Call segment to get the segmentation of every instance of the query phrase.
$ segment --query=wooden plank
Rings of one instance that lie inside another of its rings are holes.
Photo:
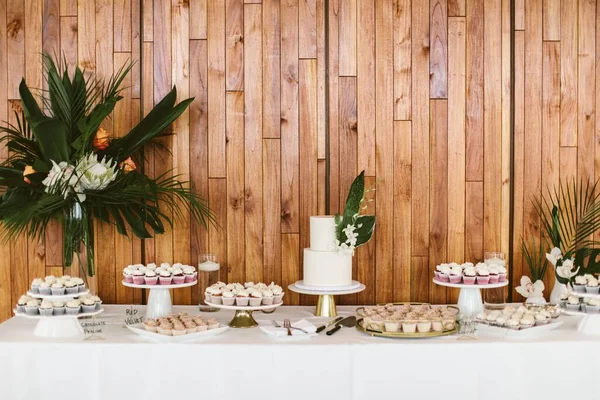
[[[514,15],[515,13],[514,22],[514,29],[517,30],[524,30],[525,28],[525,0],[515,0],[514,3],[514,10],[515,8]],[[562,2],[563,4],[566,2]]]
[[[339,2],[339,76],[356,76],[357,70],[356,59],[357,61],[357,0],[346,0]]]
[[[411,277],[411,301],[422,302],[430,302],[429,291],[429,286],[430,282],[429,278],[430,270],[427,257],[419,256],[412,256]]]
[[[345,204],[347,194],[353,181],[359,172],[357,164],[358,154],[359,153],[357,135],[357,81],[356,77],[339,77],[339,91],[345,94],[339,98],[339,144],[340,164],[344,166],[340,170],[339,178],[340,192],[340,204]],[[343,296],[340,298],[341,304],[356,304],[357,295],[349,296]],[[353,278],[357,279],[357,257],[353,257]],[[307,237],[306,243],[301,241],[301,245],[307,245],[304,247],[311,247]]]
[[[559,165],[560,119],[560,43],[554,42],[543,42],[542,81],[542,100],[543,104],[542,127],[543,136],[542,141],[542,190],[558,187],[559,179]]]
[[[228,237],[226,229],[217,227],[227,227],[228,202],[222,200],[227,198],[227,179],[220,179],[208,178],[208,184],[209,194],[208,196],[210,209],[214,212],[217,226],[210,226],[208,232],[210,253],[215,255],[217,260],[220,264],[221,268],[220,273],[220,279],[226,281],[230,281],[230,265],[228,261]]]
[[[355,254],[355,261],[357,265],[357,270],[356,279],[368,288],[360,293],[353,299],[354,303],[349,304],[375,304],[375,295],[376,289],[375,285],[376,267],[376,239],[373,237],[369,242],[358,249]],[[365,197],[365,204],[369,207],[361,213],[371,215],[375,213],[376,191],[369,191]],[[365,188],[369,189],[375,187],[376,179],[372,176],[365,176]]]
[[[411,76],[412,72],[411,53],[411,0],[394,0],[394,12],[393,16],[394,32],[394,100],[395,114],[394,118],[397,120],[410,120],[411,116]]]
[[[244,177],[244,93],[227,93],[226,98],[227,134],[227,198],[227,259],[230,270],[229,279],[235,282],[245,282],[245,242],[244,209],[245,194]]]
[[[511,0],[502,0],[501,7],[502,20],[501,35],[501,137],[501,170],[500,183],[501,187],[500,250],[508,257],[510,252],[511,230],[511,193],[512,189],[511,174],[511,165],[512,129],[511,125],[512,111],[512,94],[511,90],[512,76],[511,74],[513,62],[511,53],[512,49],[511,35],[512,37],[511,4]],[[506,296],[509,291],[507,287],[505,291]]]
[[[376,97],[378,106],[376,110],[376,178],[385,182],[378,187],[378,194],[376,198],[376,209],[378,222],[376,226],[377,241],[376,246],[377,271],[376,278],[376,285],[377,289],[376,302],[387,302],[393,299],[393,267],[394,227],[393,223],[394,201],[394,128],[393,124],[394,110],[392,101],[393,97],[393,70],[393,44],[390,40],[393,36],[393,16],[392,1],[376,0],[376,60]]]
[[[466,14],[466,0],[448,0],[448,16],[450,17],[454,17],[459,16],[464,17]]]
[[[447,50],[447,4],[446,0],[430,0],[430,57],[429,61],[430,65],[429,71],[430,75],[430,98],[439,98],[443,99],[447,98],[447,61],[448,57]]]
[[[143,42],[141,79],[143,90],[141,102],[142,114],[146,116],[154,106],[154,86],[153,82],[154,66],[154,46],[153,42]],[[150,177],[155,177],[154,166],[154,148],[150,147],[144,149],[144,165],[143,170],[146,175]],[[154,238],[144,239],[144,261],[147,263],[155,261],[155,253]]]
[[[281,159],[280,140],[276,139],[264,139],[262,148],[263,158],[263,205],[264,225],[263,230],[264,234],[263,238],[264,246],[264,267],[262,275],[265,282],[282,282],[282,240],[280,219],[281,213],[279,208],[281,192],[281,174],[280,167]]]
[[[577,147],[559,147],[560,159],[560,179],[562,182],[566,182],[570,179],[576,178],[577,172]]]
[[[246,243],[245,247],[246,279],[256,282],[262,280],[264,267],[263,256],[264,252],[263,247],[263,185],[262,126],[263,117],[262,106],[262,72],[259,67],[262,60],[262,6],[255,4],[244,5],[244,44],[247,48],[244,74],[247,78],[244,95],[245,113],[245,140],[243,147],[245,166],[245,232],[244,236]],[[275,224],[279,225],[279,218]],[[271,207],[276,208],[272,202]],[[267,181],[267,185],[272,183]]]
[[[465,262],[465,213],[466,159],[466,123],[465,119],[466,107],[466,19],[462,17],[453,17],[449,19],[448,40],[448,145],[447,160],[448,169],[446,173],[447,178],[448,226],[448,238],[447,261],[454,262]],[[430,252],[430,263],[432,257]]]
[[[357,113],[361,116],[357,128],[357,148],[361,150],[357,152],[357,164],[359,170],[364,170],[367,176],[374,176],[376,156],[375,151],[375,116],[376,112],[375,97],[375,52],[375,2],[366,0],[358,2],[358,19],[361,29],[361,33],[358,37],[357,47],[359,56],[357,62]]]
[[[244,7],[243,0],[226,0],[226,37],[225,52],[226,90],[231,91],[244,91]]]
[[[578,44],[577,18],[578,10],[577,5],[577,1],[563,1],[561,4],[561,40],[560,44],[561,48],[560,53],[561,83],[560,126],[560,146],[577,146],[577,99],[578,95],[577,66],[577,42]]]
[[[142,0],[132,0],[131,10],[132,8],[131,21],[132,26],[131,35],[131,61],[136,63],[131,71],[132,91],[131,95],[133,99],[140,99],[141,93],[141,63],[142,57],[141,50],[142,46],[141,35],[141,4]]]
[[[77,12],[78,22],[77,58],[79,67],[88,71],[89,71],[86,77],[96,69],[96,28],[95,24],[96,12],[95,6],[93,2],[86,2],[82,1],[78,3],[78,8]],[[103,32],[100,34],[108,34],[108,32]],[[112,52],[112,47],[110,51]]]
[[[174,0],[171,7],[171,23],[172,29],[171,33],[172,59],[171,63],[172,85],[177,87],[178,102],[189,97],[189,62],[190,58],[189,47],[189,29],[190,23],[188,6],[184,3]],[[180,181],[189,182],[190,158],[189,149],[190,145],[189,124],[189,110],[185,110],[171,127],[176,134],[172,139],[172,157],[173,173],[180,176]],[[186,264],[191,261],[191,237],[190,214],[183,203],[179,202],[182,216],[173,227],[173,251],[172,258],[173,262],[180,262]],[[173,298],[176,304],[190,304],[192,288],[184,288],[174,291]]]
[[[208,86],[207,55],[207,40],[190,40],[190,95],[196,99],[190,106],[189,114],[190,126],[190,148],[189,152],[190,162],[190,184],[193,191],[208,201],[208,149],[207,136],[208,122],[207,118]],[[199,263],[198,257],[202,254],[209,252],[208,239],[208,231],[197,221],[191,221],[191,261],[193,266]],[[205,288],[201,287],[192,291],[192,304],[198,303],[203,293],[198,293]]]
[[[19,297],[27,292],[30,282],[27,265],[28,253],[27,239],[24,234],[13,240],[10,245],[11,253],[10,257],[11,261],[10,265],[11,271],[10,275],[11,279],[11,304],[14,306],[17,302]]]
[[[23,0],[7,0],[7,12],[6,16],[7,22],[6,28],[7,34],[7,99],[19,99],[18,87],[21,80],[25,74],[25,25],[24,4]]]
[[[131,52],[132,46],[131,40],[132,26],[132,0],[113,0],[114,15],[115,15],[113,32],[114,38],[114,52]]]
[[[449,218],[453,217],[449,213],[449,189],[450,185],[449,176],[459,169],[460,165],[452,164],[452,173],[448,173],[449,161],[449,136],[448,100],[431,100],[431,108],[429,133],[431,150],[430,161],[431,180],[429,189],[430,197],[429,213],[430,219],[430,241],[428,263],[429,261],[429,298],[431,302],[438,304],[447,304],[446,288],[434,284],[431,279],[436,266],[449,260],[458,262],[460,260],[448,259]]]
[[[208,145],[210,149],[209,155],[209,178],[226,177],[226,170],[225,155],[226,151],[225,138],[225,45],[225,3],[209,1],[207,9],[208,29],[208,78],[211,83],[208,87]]]
[[[24,48],[27,49],[25,56],[25,78],[28,85],[33,88],[41,88],[43,80],[42,75],[42,57],[41,53],[43,48],[42,39],[42,32],[43,28],[42,23],[43,9],[42,2],[38,0],[25,0],[25,23],[27,28],[25,32],[24,44]],[[42,105],[40,100],[40,106]]]
[[[304,0],[298,2],[299,22],[299,37],[298,35],[299,43],[298,54],[300,58],[317,58],[317,0]]]
[[[339,173],[340,169],[339,156],[339,117],[337,112],[339,105],[339,40],[330,40],[339,37],[339,1],[334,1],[329,3],[328,16],[328,35],[330,39],[328,42],[328,68],[329,102],[328,106],[329,110],[328,120],[329,124],[328,141],[329,152],[327,156],[329,159],[329,213],[334,214],[340,211],[339,196]]]
[[[280,114],[281,110],[280,105],[280,62],[281,58],[280,53],[280,9],[278,0],[265,0],[262,4],[263,22],[262,26],[263,54],[262,68],[263,74],[263,138],[280,138]]]
[[[189,0],[190,18],[193,22],[190,26],[190,39],[207,39],[207,0]]]
[[[282,234],[281,236],[282,252],[282,269],[281,286],[287,288],[288,285],[294,283],[300,279],[300,260],[299,256],[300,252],[299,234]],[[299,305],[299,296],[298,294],[291,291],[287,291],[283,301],[288,305]]]
[[[317,59],[317,112],[318,160],[325,160],[327,157],[327,122],[328,118],[327,99],[327,61],[326,32],[327,28],[325,22],[327,10],[325,6],[325,0],[316,0],[316,37],[317,49],[316,53]]]
[[[394,212],[393,219],[395,244],[393,248],[394,262],[393,280],[394,284],[394,300],[401,301],[409,301],[411,297],[411,270],[412,264],[411,255],[412,219],[412,166],[411,147],[412,134],[410,121],[395,121],[394,126],[394,189],[393,193],[394,201]]]
[[[579,0],[578,35],[578,69],[577,73],[578,79],[578,95],[577,99],[578,107],[577,117],[578,131],[577,141],[578,151],[578,177],[585,179],[594,179],[595,141],[594,143],[595,127],[595,27],[596,4],[587,0]]]
[[[412,98],[412,148],[411,152],[412,160],[412,215],[420,217],[412,219],[412,256],[424,256],[428,255],[429,239],[429,161],[429,55],[428,49],[429,27],[429,7],[413,4],[412,11],[412,81],[413,85]],[[384,196],[380,194],[378,199]]]
[[[326,209],[327,199],[326,191],[327,183],[327,179],[326,160],[319,159],[317,163],[318,186],[317,189],[317,211],[318,215],[327,215]]]
[[[466,180],[471,181],[482,181],[484,165],[483,152],[483,129],[484,83],[483,74],[484,68],[482,55],[484,51],[483,44],[484,29],[483,22],[483,0],[467,0],[466,63],[466,163]]]
[[[140,264],[144,262],[142,255],[143,253],[143,241],[134,235],[131,235],[132,239],[131,241],[132,251],[132,264]],[[134,126],[138,124],[141,118],[141,99],[131,99],[131,126]],[[145,291],[137,290],[132,289],[133,295],[132,304],[142,304],[143,295]],[[139,169],[142,165],[142,161],[138,158],[136,161]],[[132,86],[132,98],[133,96],[134,90]],[[134,77],[132,74],[132,80]]]
[[[60,18],[60,53],[66,61],[68,66],[69,74],[73,74],[74,70],[77,65],[77,52],[78,32],[77,17],[69,16]]]
[[[561,38],[561,14],[560,16],[561,8],[561,0],[544,0],[543,5],[543,41],[559,41]]]
[[[298,135],[298,31],[298,3],[293,0],[282,0],[281,5],[281,97],[280,101],[281,111],[281,133],[282,183],[281,202],[282,212],[281,216],[282,228],[282,233],[299,233],[299,157],[298,150],[299,146]]]
[[[43,51],[49,54],[54,54],[60,51],[61,41],[60,12],[60,6],[61,8],[60,0],[46,0],[43,5],[43,15],[42,19],[43,29]],[[44,88],[47,89],[46,84],[44,81]],[[76,2],[74,7],[77,7]]]
[[[5,243],[0,246],[0,256],[3,261],[0,266],[0,321],[8,320],[13,315],[12,310],[14,306],[11,297],[11,270],[10,266],[12,265],[10,245]],[[7,86],[7,67],[8,63],[7,56],[7,29],[0,29],[0,120],[8,121],[8,104],[7,97],[8,93]],[[6,1],[0,1],[0,26],[7,27],[7,5]],[[4,161],[8,156],[8,151],[6,146],[0,146],[0,160]]]
[[[484,186],[483,182],[466,182],[465,203],[466,215],[465,222],[465,260],[469,260],[473,262],[477,262],[483,260],[483,254],[484,250],[483,243],[483,233],[484,205],[483,201],[484,193]]]
[[[60,15],[63,16],[77,16],[77,0],[60,0]]]
[[[154,35],[153,29],[154,25],[153,23],[154,17],[153,7],[154,0],[142,0],[142,22],[143,28],[142,32],[143,42],[152,42]]]

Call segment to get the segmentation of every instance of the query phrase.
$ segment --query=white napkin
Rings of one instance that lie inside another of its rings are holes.
[[[297,337],[308,337],[319,336],[316,332],[317,327],[315,325],[304,319],[302,319],[291,323],[292,327],[298,328],[308,332],[306,333],[297,329],[291,329],[292,336]],[[272,325],[270,320],[267,325],[266,321],[263,326],[263,323],[259,324],[259,328],[264,332],[269,335],[274,336],[279,338],[283,338],[288,337],[286,328],[278,328]],[[281,326],[283,326],[283,321],[276,321]]]

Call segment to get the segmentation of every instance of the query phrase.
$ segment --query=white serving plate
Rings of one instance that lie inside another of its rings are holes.
[[[229,328],[227,325],[220,325],[219,328],[211,329],[205,331],[179,336],[169,336],[157,333],[147,331],[142,324],[136,324],[134,325],[127,325],[128,329],[140,336],[157,342],[176,343],[183,343],[197,340],[201,340],[219,335]]]
[[[145,285],[147,284],[138,285],[131,283],[127,282],[123,279],[122,285],[133,288],[146,289],[175,289],[188,287],[196,285],[198,282],[198,280],[191,282],[180,284],[162,285],[158,284],[154,285]]]
[[[341,286],[317,286],[309,285],[305,284],[303,280],[298,280],[300,281],[295,282],[295,286],[299,289],[307,291],[316,292],[327,292],[325,293],[334,292],[339,292],[352,291],[361,287],[361,283],[357,281],[352,281],[351,285]]]
[[[571,316],[583,316],[596,317],[600,317],[600,313],[589,313],[579,310],[581,311],[574,311],[561,308],[561,313]]]
[[[251,306],[235,306],[237,305],[229,306],[221,304],[217,304],[205,301],[206,304],[212,307],[228,310],[242,311],[246,310],[247,311],[257,311],[268,310],[273,309],[282,305],[283,305],[283,302],[276,304],[271,305]]]
[[[90,294],[88,289],[83,292],[79,292],[74,294],[56,295],[46,295],[36,294],[30,291],[27,292],[27,295],[34,298],[42,299],[46,299],[56,301],[71,299]]]
[[[481,284],[463,284],[465,283],[456,284],[447,282],[443,282],[438,280],[434,278],[433,282],[438,285],[447,287],[465,289],[487,289],[498,288],[506,286],[510,283],[508,280],[494,284],[489,284],[485,285]]]
[[[572,291],[571,290],[570,294],[576,296],[583,298],[600,298],[600,294],[595,294],[583,292],[585,293],[583,293]]]
[[[556,329],[562,325],[562,321],[553,320],[545,325],[536,326],[529,328],[516,330],[512,329],[488,325],[479,323],[477,326],[477,331],[501,336],[512,339],[533,339],[541,337],[545,335],[549,332]]]
[[[31,316],[24,313],[20,313],[15,309],[13,309],[14,314],[19,317],[23,317],[23,318],[36,320],[43,319],[54,319],[75,318],[79,318],[95,316],[104,312],[103,308],[90,313],[80,313],[76,315],[66,315],[68,314],[61,315],[57,315],[47,316],[37,315]]]

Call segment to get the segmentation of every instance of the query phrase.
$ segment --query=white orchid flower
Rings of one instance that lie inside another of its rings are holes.
[[[553,247],[555,248],[551,249],[550,253],[546,253],[546,259],[555,267],[556,267],[558,260],[562,258],[562,254],[560,249],[557,247]]]
[[[65,162],[56,163],[55,161],[51,160],[53,166],[46,177],[42,182],[46,187],[45,192],[53,194],[62,194],[66,199],[71,192],[75,192],[80,202],[85,201],[85,196],[79,184],[79,177],[74,166],[70,165]]]
[[[542,281],[538,279],[534,284],[528,276],[522,276],[520,282],[522,284],[514,289],[522,296],[526,298],[535,297],[543,297],[543,291],[545,287]]]
[[[574,272],[573,269],[574,265],[572,260],[567,259],[563,263],[563,265],[556,268],[556,274],[560,277],[564,279],[570,280],[572,277],[576,276],[579,270],[579,268],[577,268]]]

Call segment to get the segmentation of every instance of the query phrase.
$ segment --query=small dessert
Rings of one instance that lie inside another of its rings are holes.
[[[64,283],[66,294],[70,295],[73,294],[77,294],[79,290],[77,283],[73,280],[69,280]]]
[[[533,316],[529,315],[525,315],[520,321],[520,327],[523,329],[529,328],[535,325],[535,320]]]
[[[129,283],[133,283],[133,272],[137,269],[135,269],[130,266],[131,267],[127,267],[123,270],[123,274],[125,282]]]
[[[38,315],[39,311],[39,307],[40,303],[37,299],[31,299],[26,303],[25,307],[25,311],[27,315],[32,316]]]
[[[477,272],[476,283],[478,284],[485,285],[489,284],[490,280],[490,274],[489,269],[488,267],[484,265],[485,266],[481,266]]]
[[[243,289],[238,291],[236,297],[235,301],[237,306],[248,306],[249,302],[249,294],[247,290]]]
[[[507,275],[507,269],[503,266],[496,266],[496,267],[498,270],[498,277],[499,277],[498,281],[499,283],[504,282],[506,281]]]
[[[206,320],[206,323],[208,327],[208,329],[215,329],[219,327],[219,325],[218,321],[214,318],[209,318],[211,319]]]
[[[255,307],[260,306],[263,300],[263,295],[261,291],[257,289],[254,289],[250,294],[249,305],[253,307]]]
[[[222,304],[228,306],[233,306],[236,300],[236,298],[235,294],[231,291],[225,291],[223,292],[222,293]]]
[[[432,330],[435,332],[442,332],[443,330],[443,321],[439,319],[432,319],[431,324],[432,322]]]
[[[185,325],[180,322],[176,322],[178,323],[173,323],[173,327],[172,334],[174,336],[180,336],[185,335],[187,331]]]
[[[20,297],[17,304],[17,312],[22,313],[26,313],[25,308],[29,300],[32,300],[32,298],[26,295],[24,295]]]
[[[397,320],[386,320],[384,323],[386,333],[387,332],[398,332],[400,328],[400,322]]]
[[[405,333],[415,333],[417,328],[417,321],[406,320],[402,322],[402,331]]]
[[[96,309],[96,304],[94,300],[90,297],[85,297],[81,302],[82,312],[85,313],[90,313],[95,311]]]
[[[477,274],[474,266],[468,266],[470,267],[466,267],[463,271],[463,283],[471,285],[471,284],[475,284]]]
[[[52,294],[51,289],[51,283],[45,281],[39,285],[38,290],[40,295],[50,295]]]
[[[159,275],[159,281],[161,285],[170,285],[172,281],[172,277],[170,273],[167,271],[161,271]]]
[[[182,269],[180,268],[174,268],[172,272],[173,276],[172,280],[173,282],[173,284],[183,284],[185,281],[185,277]]]
[[[273,292],[269,289],[267,289],[262,291],[262,297],[263,295],[262,304],[265,305],[272,305],[274,300],[274,296]]]
[[[249,281],[251,282],[246,282],[244,283],[244,287],[247,289],[253,288],[254,286],[254,282]]]
[[[158,277],[156,273],[152,270],[148,269],[145,273],[144,280],[145,284],[148,285],[156,285],[158,282]]]
[[[431,321],[427,320],[419,320],[417,323],[417,329],[419,333],[427,333],[431,331],[432,324]]]
[[[65,302],[61,301],[54,301],[56,302],[52,302],[53,310],[53,315],[64,315],[66,311]]]
[[[576,293],[585,293],[586,289],[585,289],[587,282],[587,278],[584,276],[576,276],[574,281],[573,288]]]
[[[506,323],[506,327],[510,329],[518,330],[520,327],[520,321],[516,319],[509,319]]]
[[[197,272],[196,274],[195,268],[190,266],[187,266],[183,268],[184,280],[185,283],[190,283],[195,281]]]
[[[133,284],[139,285],[143,285],[145,281],[145,273],[141,270],[134,270],[132,273]]]
[[[489,283],[492,284],[497,284],[499,281],[499,271],[497,267],[492,265],[488,267],[489,271]]]
[[[189,334],[196,333],[197,331],[197,326],[194,322],[190,320],[185,322],[184,325],[186,329],[186,333]]]
[[[595,278],[593,277],[589,279],[588,278],[585,288],[586,293],[593,294],[599,294],[600,290],[599,281]]]
[[[31,292],[35,294],[39,294],[39,287],[44,281],[44,280],[40,278],[37,278],[33,280],[31,286]]]
[[[202,319],[198,320],[199,321],[194,320],[195,325],[196,324],[198,333],[199,332],[206,331],[208,328],[207,322]]]
[[[567,305],[566,303],[567,310],[574,311],[579,311],[580,309],[580,301],[579,296],[574,295],[570,295],[567,300]]]
[[[39,311],[40,315],[45,316],[52,316],[53,314],[53,306],[52,302],[46,299],[44,301],[43,299],[39,307]]]
[[[97,296],[91,296],[90,299],[92,299],[94,301],[95,305],[95,310],[100,310],[101,308],[102,300]]]
[[[44,279],[45,282],[50,284],[50,285],[55,282],[57,278],[53,275],[48,275],[50,276],[46,276]]]
[[[158,323],[155,319],[149,318],[151,319],[147,319],[144,323],[144,327],[147,331],[157,333]]]
[[[282,303],[282,300],[284,296],[284,293],[282,287],[278,285],[272,285],[274,286],[270,286],[270,289],[273,293],[273,304],[278,304]]]
[[[534,315],[535,325],[537,326],[544,325],[548,323],[550,318],[549,316],[541,312]]]
[[[173,324],[169,322],[163,321],[165,322],[161,322],[157,328],[157,332],[160,334],[166,335],[168,336],[172,336],[173,326]]]
[[[567,301],[569,296],[569,292],[562,292],[560,296],[560,306],[564,308],[566,308]]]
[[[148,264],[147,264],[146,268],[150,269],[151,270],[155,270],[157,269],[157,265],[154,263],[150,263]],[[141,267],[142,267],[144,266],[140,264],[139,266],[138,264],[138,268]]]
[[[596,313],[600,312],[600,300],[596,298],[590,298],[586,306],[586,312],[591,313]]]
[[[460,265],[456,265],[452,267],[451,268],[449,275],[449,282],[455,284],[460,284],[462,280],[462,276],[463,272],[462,268]]]
[[[222,296],[223,294],[221,289],[217,288],[212,288],[211,295],[211,302],[214,304],[223,304],[222,301]]]
[[[51,285],[51,291],[52,295],[58,295],[58,296],[66,294],[65,293],[65,288],[63,284],[59,282],[56,282]]]
[[[77,315],[79,312],[81,308],[81,304],[79,300],[73,299],[74,300],[69,300],[66,304],[66,314],[69,315]]]
[[[439,280],[442,282],[449,282],[449,277],[451,270],[451,269],[448,265],[444,265],[440,267],[439,276]]]

